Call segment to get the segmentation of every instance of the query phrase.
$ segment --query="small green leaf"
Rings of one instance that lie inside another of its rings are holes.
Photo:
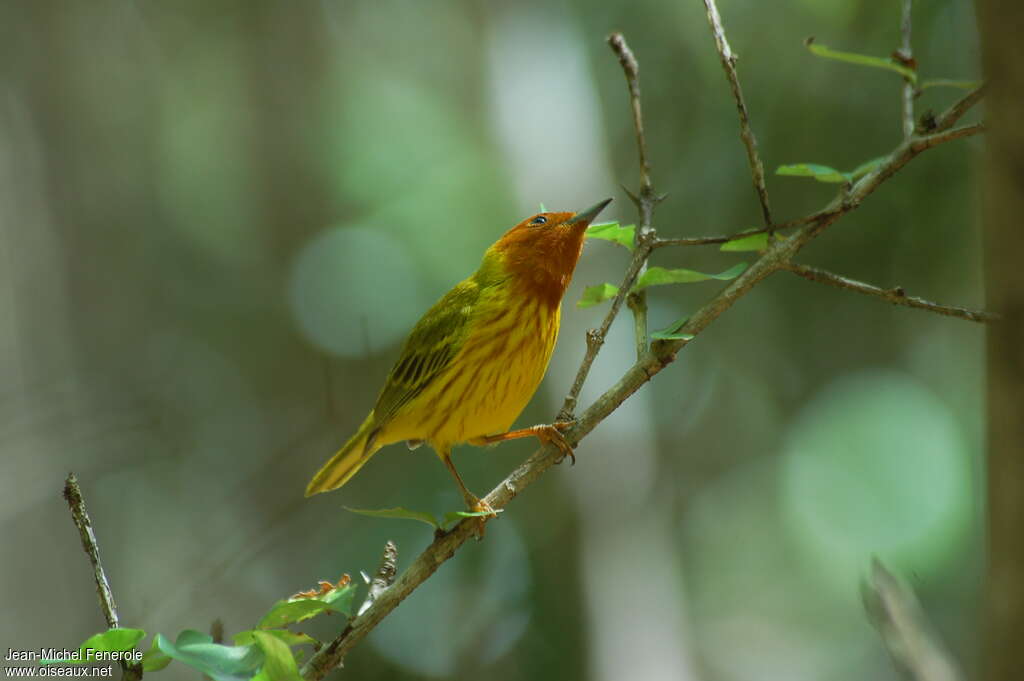
[[[266,629],[264,630],[248,630],[240,632],[234,635],[233,639],[236,645],[248,645],[256,642],[254,634],[259,631],[275,636],[289,646],[306,645],[316,645],[318,641],[306,634],[302,633],[293,632],[287,629]]]
[[[288,624],[304,621],[321,613],[328,609],[328,604],[317,598],[302,598],[291,601],[285,600],[278,601],[261,619],[257,626],[261,629],[272,629],[282,627]]]
[[[587,308],[598,304],[604,301],[615,297],[618,292],[619,288],[607,282],[599,285],[590,286],[585,289],[583,295],[577,303],[577,308]]]
[[[883,156],[866,161],[850,172],[843,172],[824,165],[803,163],[799,164],[783,165],[776,170],[776,174],[781,175],[812,177],[818,181],[826,183],[833,183],[850,182],[873,171],[889,157]]]
[[[298,671],[297,665],[288,644],[268,632],[254,631],[253,635],[256,643],[263,652],[264,658],[261,673],[265,673],[269,681],[303,681]]]
[[[83,642],[79,649],[81,653],[80,659],[70,659],[66,660],[50,659],[40,660],[40,664],[88,664],[94,662],[93,654],[97,652],[121,652],[132,650],[146,635],[145,630],[126,628],[111,628],[104,632],[98,633],[90,637]]]
[[[693,334],[683,333],[679,333],[680,329],[688,322],[689,318],[688,316],[679,319],[663,329],[657,330],[650,334],[651,340],[690,340],[695,337]]]
[[[449,525],[453,524],[464,518],[475,517],[483,517],[491,515],[491,513],[486,511],[449,511],[444,516],[441,525],[443,529],[448,529]],[[494,513],[501,513],[503,509],[495,509]]]
[[[799,163],[779,166],[776,171],[777,175],[812,177],[820,182],[831,183],[840,183],[848,181],[848,176],[841,172],[831,167],[819,164],[807,163]]]
[[[386,509],[358,509],[346,507],[344,508],[351,512],[372,517],[385,518],[393,518],[415,520],[425,523],[433,527],[438,528],[439,524],[435,516],[431,512],[410,510],[402,507],[397,507]]]
[[[620,244],[631,251],[634,249],[635,235],[635,225],[620,226],[618,222],[591,224],[585,232],[585,237],[605,240]]]
[[[546,212],[545,204],[542,201],[539,205],[539,212],[543,213]]]
[[[141,663],[144,672],[153,672],[162,670],[170,664],[173,658],[162,652],[157,645],[156,637],[154,637],[151,646],[144,654]]]
[[[883,58],[842,51],[834,50],[809,39],[806,44],[808,49],[817,56],[859,65],[888,70],[898,73],[906,78],[912,83],[917,84],[917,75],[914,70],[905,66],[890,58]]]
[[[212,637],[193,630],[186,630],[180,633],[176,641],[172,643],[164,636],[157,634],[155,642],[160,651],[166,655],[211,676],[216,681],[243,681],[255,675],[263,660],[263,652],[256,646],[227,646],[214,643]]]
[[[739,263],[723,272],[716,274],[708,274],[686,269],[668,269],[660,267],[651,267],[639,278],[633,290],[641,290],[650,286],[683,283],[694,283],[713,279],[718,280],[730,280],[741,274],[746,267],[746,263]]]
[[[863,163],[853,170],[844,174],[851,180],[853,180],[863,176],[873,171],[889,157],[884,156],[872,159]]]
[[[760,251],[765,250],[768,244],[768,234],[763,232],[746,236],[742,236],[724,243],[720,248],[720,251],[727,252]]]

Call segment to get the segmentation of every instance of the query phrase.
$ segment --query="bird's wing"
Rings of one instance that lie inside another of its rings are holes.
[[[374,409],[375,424],[379,427],[391,420],[407,403],[418,395],[446,370],[465,342],[471,327],[470,323],[477,309],[480,297],[480,289],[476,282],[467,280],[455,287],[432,307],[415,326],[406,342],[401,355],[391,371]]]

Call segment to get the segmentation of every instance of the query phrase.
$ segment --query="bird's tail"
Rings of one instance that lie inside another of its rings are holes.
[[[315,494],[330,491],[340,487],[346,483],[366,462],[380,447],[375,444],[376,437],[373,421],[373,413],[371,413],[364,422],[356,433],[316,474],[307,487],[305,496],[309,497]]]

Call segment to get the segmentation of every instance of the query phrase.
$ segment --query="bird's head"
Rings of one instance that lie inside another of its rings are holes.
[[[530,292],[555,305],[559,303],[568,285],[581,252],[586,228],[611,201],[610,197],[580,212],[543,212],[528,217],[505,233],[488,251],[488,256],[494,255],[510,275]]]

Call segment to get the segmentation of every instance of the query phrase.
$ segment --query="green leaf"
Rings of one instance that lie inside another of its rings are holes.
[[[577,308],[587,308],[598,304],[604,301],[615,297],[618,292],[619,288],[607,282],[599,285],[590,286],[585,289],[583,295],[577,303]]]
[[[804,163],[779,166],[775,174],[782,175],[812,177],[818,181],[828,183],[850,182],[873,171],[889,157],[883,156],[872,159],[861,164],[849,172],[842,172],[825,165]]]
[[[776,171],[777,175],[812,177],[820,182],[831,183],[839,183],[849,181],[847,175],[831,167],[819,164],[807,163],[799,163],[779,166]]]
[[[721,280],[731,280],[743,272],[746,267],[746,263],[739,263],[719,274],[708,274],[686,269],[668,269],[660,267],[651,267],[639,278],[633,290],[641,290],[650,286],[683,283],[694,283],[712,279]]]
[[[679,333],[680,329],[688,322],[689,316],[677,320],[665,328],[652,332],[649,337],[653,340],[690,340],[695,337],[693,334]]]
[[[720,248],[720,251],[727,252],[760,251],[766,249],[768,244],[768,234],[763,232],[746,236],[742,236],[724,243]]]
[[[438,528],[439,524],[435,516],[431,512],[410,510],[402,507],[375,510],[371,509],[358,509],[346,507],[345,509],[351,512],[372,517],[385,518],[393,518],[415,520],[425,523],[433,527]]]
[[[257,626],[261,629],[272,629],[282,627],[288,624],[300,622],[313,617],[329,609],[329,605],[318,598],[303,598],[290,601],[286,600],[278,601],[261,619]]]
[[[329,609],[347,616],[351,615],[352,604],[356,590],[356,584],[350,584],[341,588],[336,588],[318,598],[327,605]]]
[[[542,201],[539,205],[539,212],[542,213],[547,212],[545,206],[545,205]]]
[[[256,642],[255,633],[259,631],[275,636],[289,646],[306,645],[316,645],[318,641],[306,634],[302,633],[293,632],[287,629],[265,629],[263,630],[248,630],[240,632],[234,635],[233,639],[236,645],[248,645]]]
[[[65,660],[53,659],[46,659],[40,660],[40,664],[87,664],[95,662],[92,656],[95,652],[122,652],[132,650],[146,635],[145,630],[126,628],[111,628],[104,632],[98,633],[90,637],[83,642],[79,649],[81,653],[80,659],[69,659]]]
[[[882,156],[870,160],[863,163],[853,170],[845,174],[851,181],[865,175],[875,170],[880,165],[887,160],[888,156]]]
[[[212,637],[193,630],[186,630],[180,633],[176,641],[172,643],[161,634],[157,634],[155,643],[161,652],[212,677],[216,681],[244,681],[254,676],[263,662],[263,652],[256,646],[227,646],[214,643]]]
[[[288,645],[277,637],[267,632],[259,631],[254,631],[253,635],[256,643],[262,651],[264,658],[261,674],[265,674],[269,681],[304,681],[299,673],[296,662]]]
[[[917,75],[914,70],[890,58],[883,58],[842,51],[834,50],[809,39],[806,44],[808,49],[817,56],[859,65],[888,70],[898,73],[906,78],[912,83],[917,84]]]
[[[632,251],[635,245],[635,225],[620,226],[618,222],[591,224],[585,232],[585,237],[605,240],[617,243]]]
[[[170,664],[173,658],[162,652],[157,645],[156,637],[155,636],[150,647],[145,653],[141,661],[143,672],[153,672],[162,670]]]
[[[483,517],[491,515],[491,513],[486,511],[450,511],[445,514],[441,524],[443,529],[448,529],[448,526],[457,522],[464,518],[475,517]],[[495,509],[494,513],[501,513],[503,509]]]

